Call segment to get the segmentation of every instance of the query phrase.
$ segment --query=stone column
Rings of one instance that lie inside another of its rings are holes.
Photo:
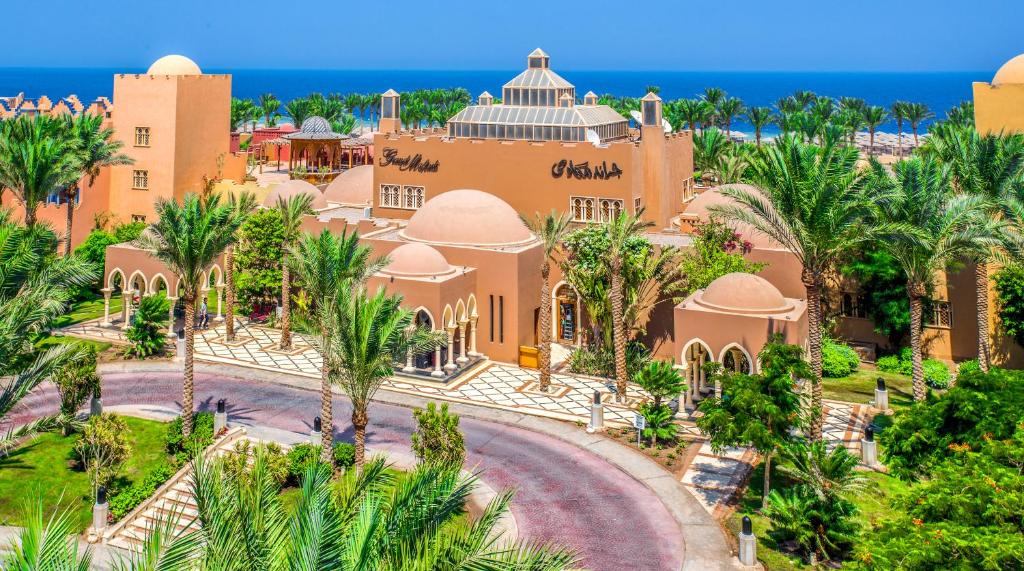
[[[112,292],[112,288],[102,288],[102,292],[104,297],[104,314],[103,319],[100,325],[103,327],[108,327],[111,325],[110,320],[110,301]]]
[[[694,402],[693,397],[695,389],[694,378],[695,380],[695,371],[693,362],[688,362],[683,364],[683,374],[687,387],[685,393],[684,408],[687,412],[694,410]]]
[[[456,369],[458,367],[454,362],[454,338],[455,328],[450,326],[447,330],[447,337],[448,341],[447,348],[447,362],[444,367],[445,370],[450,372]]]
[[[459,328],[458,326],[460,344],[459,351],[459,356],[456,361],[460,364],[465,364],[469,360],[466,355],[466,328],[468,323],[467,319],[459,322]]]
[[[441,350],[439,345],[435,348],[434,357],[434,369],[430,376],[437,377],[443,377],[444,373],[441,367]]]
[[[697,393],[695,396],[701,396],[701,391],[703,391],[706,381],[706,374],[703,368],[705,361],[705,354],[702,349],[697,359],[697,368],[694,373],[696,377]]]
[[[126,331],[129,327],[129,324],[131,312],[131,305],[133,298],[131,292],[122,291],[122,322],[121,329]]]
[[[413,355],[411,349],[408,349],[406,356],[406,365],[402,369],[403,372],[410,373],[414,373],[416,369],[413,364]]]
[[[216,285],[217,295],[217,310],[216,319],[220,320],[223,319],[222,308],[223,297],[225,285]]]
[[[169,309],[167,333],[168,337],[174,338],[176,335],[174,329],[175,319],[174,314],[174,310],[176,302],[178,298],[168,296],[167,300],[169,304]]]
[[[480,355],[477,351],[477,329],[478,317],[474,315],[470,320],[471,331],[470,340],[469,355],[475,357]]]

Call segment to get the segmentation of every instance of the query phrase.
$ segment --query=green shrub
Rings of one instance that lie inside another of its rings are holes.
[[[853,349],[846,345],[827,338],[824,341],[822,349],[822,372],[823,376],[831,378],[842,378],[850,375],[859,365],[859,356]]]
[[[214,416],[213,412],[198,412],[193,415],[193,433],[187,440],[182,435],[182,417],[175,418],[168,426],[165,442],[167,453],[175,457],[179,463],[183,463],[192,457],[196,452],[200,452],[213,443],[214,436],[213,432]]]
[[[890,373],[899,373],[901,365],[899,357],[895,355],[887,355],[877,359],[876,366],[879,371]]]
[[[944,362],[934,359],[925,359],[922,364],[925,382],[931,387],[939,389],[945,389],[949,387],[951,378],[951,374],[949,368]]]
[[[960,363],[957,370],[957,379],[972,374],[981,372],[980,363],[975,359],[971,359]]]
[[[88,397],[100,387],[100,379],[96,371],[97,357],[95,350],[89,350],[83,358],[67,365],[54,372],[51,378],[57,389],[60,399],[61,426],[65,435],[69,434],[75,422],[76,413]]]
[[[320,447],[309,443],[302,443],[291,448],[286,455],[287,471],[289,479],[294,483],[298,483],[309,466],[314,465],[320,461]]]
[[[465,448],[463,435],[459,429],[459,416],[449,413],[447,402],[438,409],[435,403],[429,401],[425,409],[414,409],[413,414],[418,426],[411,436],[412,449],[419,461],[429,464],[461,468],[465,458]]]
[[[1019,344],[1024,344],[1024,265],[1018,264],[1009,264],[993,275],[994,288],[997,296],[997,309],[999,320],[999,326],[1006,335],[1012,338]]]
[[[273,442],[255,445],[249,439],[242,439],[235,443],[232,452],[224,455],[226,473],[231,477],[237,479],[249,478],[253,460],[257,454],[261,454],[268,468],[268,472],[279,487],[285,483],[289,476],[289,462],[282,450],[281,446]]]
[[[132,317],[131,325],[124,335],[131,344],[125,350],[126,355],[141,358],[145,358],[161,352],[166,348],[166,333],[169,317],[169,302],[165,297],[153,295],[141,298],[139,305]]]
[[[73,448],[73,456],[88,474],[94,493],[99,486],[109,485],[131,453],[131,447],[128,440],[129,430],[123,418],[110,414],[103,414],[89,418]]]
[[[663,441],[675,438],[678,428],[674,421],[674,414],[668,405],[656,405],[650,402],[645,402],[639,406],[638,410],[645,420],[646,425],[642,432],[642,437],[651,439],[651,446],[655,446],[659,439]]]
[[[161,463],[143,479],[134,483],[126,488],[112,492],[108,499],[109,503],[109,511],[112,521],[118,521],[126,515],[137,506],[154,494],[156,490],[175,474],[177,468],[167,463]]]
[[[615,376],[614,352],[612,347],[580,347],[574,350],[570,356],[568,364],[571,371],[576,373],[611,378]],[[649,350],[641,343],[633,341],[627,345],[626,356],[627,375],[632,378],[651,362],[652,358]]]
[[[355,465],[355,448],[354,444],[345,442],[338,442],[333,447],[333,454],[335,467],[347,469]]]

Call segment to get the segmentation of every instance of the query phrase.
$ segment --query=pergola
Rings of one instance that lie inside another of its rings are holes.
[[[304,167],[309,175],[324,175],[337,174],[342,170],[360,164],[369,164],[369,153],[372,140],[362,137],[354,137],[333,132],[327,120],[321,117],[315,116],[304,120],[300,130],[267,142],[275,145],[290,144],[289,163],[289,172],[294,172],[296,168]]]

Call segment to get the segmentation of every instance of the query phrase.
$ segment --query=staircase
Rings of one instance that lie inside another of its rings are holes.
[[[133,551],[141,551],[145,539],[151,530],[158,526],[166,525],[168,521],[176,519],[175,530],[179,532],[186,530],[196,532],[199,528],[197,506],[191,491],[190,477],[191,469],[190,465],[186,465],[166,482],[149,498],[104,533],[103,542],[110,546]],[[236,441],[245,438],[245,429],[235,427],[218,439],[203,453],[208,459],[232,451]]]

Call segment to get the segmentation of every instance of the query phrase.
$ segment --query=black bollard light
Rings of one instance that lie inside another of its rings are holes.
[[[886,390],[885,380],[881,377],[878,377],[876,381],[876,388],[879,390]]]
[[[313,432],[320,433],[322,432],[322,421],[320,416],[316,416],[313,421]]]
[[[864,436],[865,440],[869,442],[873,442],[874,440],[874,429],[870,426],[869,426],[865,428]]]
[[[752,522],[749,516],[744,516],[742,519],[742,533],[748,535],[752,534]]]
[[[97,490],[97,494],[96,503],[99,504],[105,504],[107,501],[107,488],[104,486],[99,486]]]
[[[595,390],[594,393],[593,400],[593,404],[598,405],[600,405],[602,401],[601,393],[597,390]]]
[[[217,407],[216,412],[219,413],[225,413],[226,405],[226,399],[221,398],[217,402]]]

